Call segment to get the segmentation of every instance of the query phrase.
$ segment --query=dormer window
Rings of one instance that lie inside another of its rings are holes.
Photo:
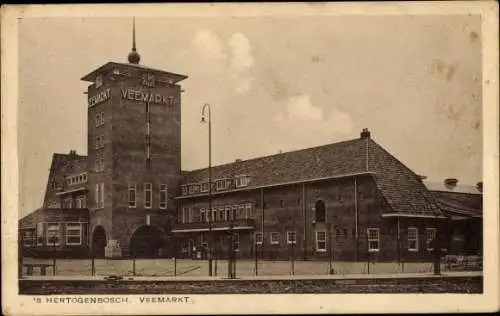
[[[206,183],[202,183],[201,186],[201,192],[208,192],[209,190],[209,184],[208,182]]]
[[[191,194],[198,193],[200,189],[200,186],[196,184],[194,185],[190,185],[189,188],[189,193]]]
[[[229,182],[229,181],[225,179],[223,180],[217,180],[216,182],[216,186],[217,190],[226,190],[228,188]]]
[[[188,193],[188,187],[186,186],[182,186],[182,195],[187,195]]]
[[[250,177],[245,175],[240,175],[242,176],[238,176],[235,178],[236,186],[237,187],[244,187],[248,186],[249,183],[251,178]]]

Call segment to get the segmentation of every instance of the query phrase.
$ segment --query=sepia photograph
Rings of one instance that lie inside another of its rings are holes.
[[[466,2],[453,5],[415,3],[378,7],[368,4],[300,4],[182,5],[12,6],[2,9],[2,43],[8,47],[2,56],[2,93],[2,269],[9,274],[9,296],[21,301],[2,307],[5,314],[82,313],[148,313],[169,308],[168,313],[273,313],[287,311],[314,313],[361,312],[360,298],[375,301],[378,294],[390,305],[394,295],[432,295],[437,310],[416,300],[412,311],[459,311],[461,307],[498,309],[498,49],[497,4],[484,2],[475,6]],[[366,301],[373,311],[387,307],[380,302]],[[449,305],[442,301],[451,294],[461,294]],[[356,294],[357,299],[344,300],[340,294]],[[405,312],[404,305],[384,310]],[[216,306],[222,301],[232,301],[232,306]],[[484,303],[464,305],[469,299]]]

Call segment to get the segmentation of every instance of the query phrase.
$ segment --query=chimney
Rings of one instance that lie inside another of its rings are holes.
[[[369,138],[370,138],[370,133],[368,129],[369,128],[363,128],[361,134],[360,132],[360,136],[362,139]]]
[[[239,158],[235,160],[235,163],[240,163],[242,160],[243,159],[239,159]]]
[[[453,190],[456,186],[458,182],[458,179],[452,178],[448,178],[444,180],[444,184],[447,189]]]
[[[427,179],[427,176],[421,175],[417,175],[420,182],[424,182],[422,181]]]
[[[477,190],[482,193],[483,191],[483,182],[481,181],[477,183],[476,186]]]

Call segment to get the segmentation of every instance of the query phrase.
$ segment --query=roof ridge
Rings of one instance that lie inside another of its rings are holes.
[[[354,138],[338,142],[320,145],[299,149],[284,152],[275,154],[271,154],[247,159],[242,159],[238,162],[234,161],[212,166],[212,168],[224,167],[238,163],[249,162],[262,159],[270,158],[276,156],[283,155],[287,155],[300,152],[304,152],[308,150],[318,149],[323,148],[327,148],[331,146],[349,143],[350,142],[354,142],[362,140],[361,138]],[[200,168],[189,170],[182,170],[187,173],[188,173],[206,170],[209,167]]]

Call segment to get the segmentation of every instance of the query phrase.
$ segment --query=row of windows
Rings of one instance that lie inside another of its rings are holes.
[[[380,247],[380,233],[379,228],[368,228],[367,232],[368,246],[368,250],[372,252],[379,251]],[[419,250],[418,232],[418,228],[414,227],[409,227],[407,237],[407,245],[408,251],[412,251],[415,252]],[[433,250],[432,241],[436,238],[437,230],[436,228],[426,228],[426,248],[429,252]]]
[[[296,244],[296,232],[294,231],[287,231],[286,234],[286,243],[289,244]],[[280,242],[280,233],[278,232],[271,232],[270,234],[269,243],[272,244],[279,244]],[[256,232],[254,235],[254,240],[256,244],[263,244],[263,233],[261,232]]]
[[[153,204],[153,187],[152,183],[144,183],[144,208],[152,208]],[[131,209],[137,207],[137,188],[136,183],[129,183],[128,188],[128,205]],[[158,188],[159,190],[159,209],[166,209],[168,200],[168,188],[166,184],[160,184]]]
[[[193,239],[189,239],[189,242],[183,241],[181,245],[181,250],[183,253],[187,253],[188,249],[194,252],[198,251],[199,249],[197,248]],[[235,252],[240,250],[240,238],[239,233],[236,233],[232,234],[232,248]],[[201,241],[200,247],[203,249],[207,250],[208,248],[208,244],[202,240]],[[221,244],[223,244],[224,243],[227,236],[219,236]]]
[[[95,184],[94,195],[94,200],[96,208],[104,208],[105,204],[104,203],[104,183],[97,183],[99,184]]]
[[[235,188],[247,187],[251,180],[251,176],[241,175],[236,177],[233,179],[218,179],[212,182],[212,191],[221,191],[228,190],[234,182]],[[203,183],[192,184],[182,185],[182,194],[184,195],[200,193],[205,193],[209,192],[210,187],[208,181]]]
[[[95,115],[95,126],[98,127],[104,125],[104,112],[100,112]]]
[[[378,252],[380,249],[380,235],[379,228],[368,228],[367,231],[368,251],[372,252]],[[326,252],[327,248],[327,231],[317,231],[315,235],[316,252]],[[410,227],[412,228],[408,228],[408,251],[418,251],[418,228]],[[437,228],[426,228],[426,247],[428,251],[433,250],[431,242],[436,238]],[[280,244],[280,232],[269,232],[269,244]],[[286,231],[286,244],[296,244],[296,231]],[[256,244],[263,244],[263,232],[256,232],[254,235],[254,240]]]
[[[45,243],[47,245],[52,245],[56,246],[60,245],[60,236],[61,238],[60,230],[63,224],[65,227],[65,245],[82,245],[82,240],[83,224],[74,222],[62,223],[47,223],[46,231],[44,228],[43,222],[39,222],[36,229],[24,230],[23,235],[23,242],[24,246],[29,247],[37,245],[41,246]]]
[[[253,212],[254,208],[252,203],[242,203],[244,204],[229,205],[214,207],[210,211],[209,209],[201,208],[198,210],[187,207],[183,208],[179,218],[180,223],[202,222],[217,221],[228,221],[240,219],[246,219],[251,218],[254,216]]]
[[[70,176],[66,178],[66,181],[67,185],[74,185],[83,184],[87,183],[87,173],[82,173],[82,174]]]
[[[67,198],[63,200],[62,201],[62,208],[68,208],[70,209],[76,207],[74,208],[80,209],[85,208],[87,207],[86,202],[86,196],[78,196],[74,201],[73,198]],[[55,207],[55,203],[50,205],[54,205]]]

